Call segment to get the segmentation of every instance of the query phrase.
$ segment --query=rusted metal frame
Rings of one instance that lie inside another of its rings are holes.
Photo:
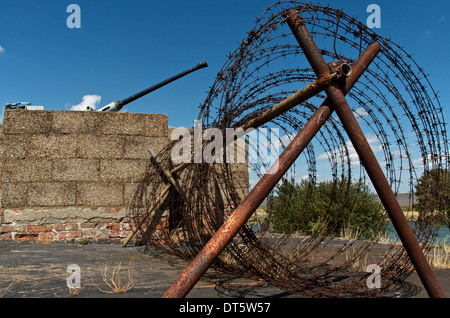
[[[178,191],[180,195],[184,196],[184,194],[178,182],[175,178],[171,172],[163,168],[156,160],[157,154],[155,153],[153,149],[149,149],[149,152],[151,157],[151,161],[154,165],[158,167],[158,170],[161,170],[166,180],[174,187],[176,191]]]
[[[260,180],[216,233],[163,296],[165,298],[178,298],[185,297],[211,265],[214,261],[232,240],[258,207],[268,195],[286,172],[292,165],[333,112],[334,107],[327,98],[324,103],[319,107],[305,125],[282,153],[275,163],[269,170]],[[375,43],[368,47],[366,51],[361,55],[352,67],[352,73],[346,80],[344,91],[347,92],[351,89],[378,53],[380,49],[379,44]]]
[[[161,192],[158,196],[152,203],[144,216],[140,219],[132,230],[125,239],[123,243],[122,242],[123,247],[126,247],[127,245],[140,229],[145,222],[151,217],[154,210],[158,209],[164,201],[172,186],[170,183],[167,183]]]
[[[346,65],[346,63],[340,63],[339,67],[332,70],[332,72],[323,75],[318,79],[306,86],[269,109],[251,121],[237,129],[237,138],[243,137],[248,132],[250,128],[256,129],[266,123],[310,98],[321,92],[333,81],[339,78],[349,76],[352,70],[347,67],[342,67],[342,65]],[[163,201],[161,198],[170,190],[171,184],[174,184],[175,180],[171,175],[175,175],[181,172],[190,165],[186,163],[182,163],[170,171],[163,171],[170,182],[164,189],[165,194],[161,193],[155,201],[160,204],[152,204],[146,212],[142,219],[129,234],[122,244],[125,248],[139,230],[142,225],[146,222],[153,212]],[[151,153],[150,152],[151,156],[156,156]]]
[[[375,156],[356,119],[346,100],[342,91],[338,85],[331,83],[325,90],[327,96],[334,105],[337,114],[355,149],[383,204],[422,282],[430,297],[435,298],[439,298],[446,297],[436,278],[393,192]],[[296,10],[291,10],[287,12],[287,22],[317,76],[329,72],[329,68],[314,41],[305,24]]]
[[[259,127],[296,106],[308,99],[316,95],[327,87],[330,83],[342,76],[347,77],[351,74],[351,70],[335,70],[323,75],[317,80],[283,100],[283,101],[267,110],[262,114],[239,128],[244,131],[250,128],[254,128],[255,129]]]
[[[160,207],[172,187],[179,193],[183,196],[183,193],[175,177],[178,171],[172,170],[173,171],[168,171],[161,167],[156,160],[157,156],[153,149],[149,149],[149,153],[153,164],[158,166],[159,170],[161,170],[163,175],[168,182],[163,189],[159,195],[154,201],[149,208],[146,213],[143,217],[135,226],[125,239],[122,244],[123,247],[126,247],[131,240],[156,209]]]

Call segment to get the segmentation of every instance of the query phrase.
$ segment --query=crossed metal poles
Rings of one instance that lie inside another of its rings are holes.
[[[345,86],[341,87],[335,82],[331,82],[325,89],[328,98],[316,111],[280,156],[277,161],[262,178],[194,259],[162,297],[167,298],[185,297],[215,260],[231,241],[291,166],[334,111],[336,112],[377,192],[422,282],[430,297],[441,298],[445,296],[405,216],[380,166],[346,100],[345,95],[353,86],[381,49],[379,43],[372,43],[352,66],[352,72],[346,81]],[[288,10],[286,14],[286,21],[318,78],[330,72],[329,68],[301,18],[296,10]]]

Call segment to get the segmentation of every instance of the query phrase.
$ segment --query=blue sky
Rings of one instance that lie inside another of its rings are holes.
[[[168,114],[170,127],[191,127],[198,114],[198,105],[206,98],[206,93],[218,72],[226,61],[226,56],[235,49],[254,25],[255,21],[274,0],[175,0],[164,1],[144,0],[40,0],[0,0],[0,104],[25,101],[54,110],[69,110],[72,106],[80,104],[86,95],[96,95],[99,107],[124,98],[195,65],[205,59],[210,66],[189,75],[127,106],[125,111],[134,112]],[[381,9],[381,28],[376,30],[378,34],[388,37],[405,48],[428,74],[433,88],[438,91],[447,122],[449,118],[448,103],[450,96],[448,75],[450,71],[450,0],[377,1],[332,0],[316,2],[338,8],[364,22],[370,14],[365,11],[370,3],[378,4]],[[69,15],[66,8],[73,3],[81,7],[81,28],[68,29],[66,22]]]
[[[1,0],[0,7],[0,104],[23,101],[28,101],[36,105],[42,105],[47,109],[64,110],[80,103],[84,95],[101,95],[100,107],[123,98],[184,70],[205,59],[210,66],[171,84],[127,106],[128,112],[168,113],[170,126],[191,126],[198,113],[197,107],[206,97],[206,92],[225,61],[228,53],[234,50],[254,24],[256,18],[275,0],[171,0],[167,1],[139,0],[126,1],[122,0],[44,0],[40,1],[22,0],[9,1]],[[366,10],[368,4],[375,3],[381,7],[382,26],[376,32],[404,46],[408,52],[412,52],[416,61],[430,74],[433,87],[440,92],[441,103],[445,104],[450,96],[448,85],[450,42],[450,2],[446,0],[433,0],[425,6],[423,1],[336,1],[320,1],[322,5],[329,4],[365,21],[369,14]],[[78,4],[81,9],[81,29],[69,29],[65,23],[69,14],[65,11],[70,3]]]

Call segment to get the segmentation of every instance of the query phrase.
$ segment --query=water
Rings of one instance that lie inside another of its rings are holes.
[[[447,226],[443,226],[438,229],[438,233],[434,239],[434,243],[439,243],[450,244],[450,230]],[[386,233],[392,237],[392,240],[399,240],[397,233],[394,228],[391,222],[388,222],[387,229]],[[415,225],[415,221],[410,221],[409,223],[412,229],[414,230]]]
[[[438,229],[438,233],[434,239],[434,243],[439,243],[450,244],[450,230],[447,226],[443,226]],[[390,221],[387,222],[387,227],[386,234],[391,237],[390,240],[393,241],[400,241],[396,232],[395,229]],[[254,232],[258,232],[260,229],[258,225],[259,224],[252,224],[250,229]],[[409,221],[410,226],[414,230],[415,225],[415,221]]]

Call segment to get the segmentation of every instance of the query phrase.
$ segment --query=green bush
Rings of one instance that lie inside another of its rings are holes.
[[[450,229],[450,171],[443,169],[437,168],[425,172],[419,179],[415,187],[415,193],[417,197],[417,209],[419,213],[419,217],[423,218],[432,215],[438,217],[438,222],[443,225],[446,224]]]
[[[271,230],[280,233],[297,233],[303,235],[315,235],[338,236],[348,229],[359,232],[365,238],[370,239],[376,236],[385,223],[385,214],[376,195],[372,194],[368,186],[360,181],[348,183],[348,179],[344,178],[340,180],[321,182],[317,184],[312,184],[304,179],[299,185],[285,180],[276,188],[272,206],[270,222]]]

